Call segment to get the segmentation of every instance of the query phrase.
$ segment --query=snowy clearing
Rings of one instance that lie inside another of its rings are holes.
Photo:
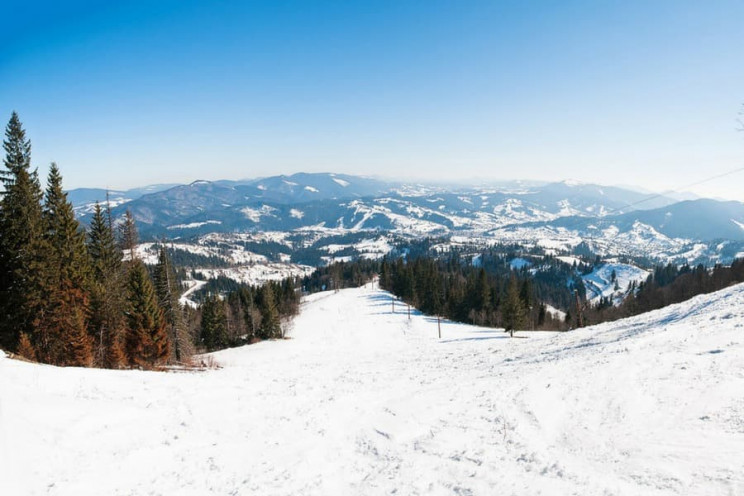
[[[744,284],[634,318],[568,333],[518,333],[528,339],[508,339],[502,331],[445,323],[439,341],[435,320],[415,313],[409,321],[401,304],[392,315],[389,294],[368,288],[312,295],[293,324],[289,341],[267,342],[214,354],[224,368],[200,373],[163,373],[52,368],[0,358],[0,495],[154,495],[255,494],[259,495],[442,494],[479,495],[510,494],[696,495],[744,494]]]

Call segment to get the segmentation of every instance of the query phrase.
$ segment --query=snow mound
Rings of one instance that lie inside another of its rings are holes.
[[[371,287],[315,294],[307,298],[285,341],[267,342],[213,354],[224,368],[200,373],[160,373],[54,368],[0,358],[0,494],[56,495],[235,494],[323,495],[370,494],[665,494],[741,494],[744,485],[744,284],[641,316],[568,333],[517,333],[528,339],[509,339],[502,331],[443,322],[438,340],[437,322],[397,303],[393,314],[390,295]]]

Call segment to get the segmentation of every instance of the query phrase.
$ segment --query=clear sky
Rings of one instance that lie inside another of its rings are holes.
[[[744,4],[741,0],[607,1],[435,1],[207,1],[37,2],[32,0],[3,4],[0,20],[0,116],[4,122],[17,109],[33,142],[33,161],[43,172],[52,159],[60,165],[67,187],[91,186],[121,188],[160,182],[185,182],[197,179],[236,179],[302,171],[329,171],[405,178],[444,179],[574,179],[605,184],[631,184],[654,190],[676,188],[744,165],[744,132],[737,132],[737,118],[744,102]],[[744,200],[744,172],[694,188],[699,193]]]

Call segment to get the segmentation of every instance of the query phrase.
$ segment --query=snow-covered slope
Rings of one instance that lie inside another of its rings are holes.
[[[587,291],[587,299],[594,304],[598,303],[599,299],[603,297],[612,299],[615,304],[620,304],[630,291],[630,284],[634,282],[638,284],[645,282],[649,275],[649,272],[632,265],[610,262],[602,265],[596,268],[590,273],[583,276],[582,278]]]
[[[409,321],[402,306],[392,315],[389,294],[369,288],[313,295],[304,305],[287,341],[269,342],[214,354],[225,368],[201,373],[148,373],[56,368],[0,359],[0,494],[60,495],[219,494],[301,495],[414,494],[601,494],[612,495],[665,494],[743,494],[744,482],[744,284],[639,317],[567,333],[519,333],[528,339],[509,339],[500,331],[446,323],[438,340],[436,321],[415,313]]]

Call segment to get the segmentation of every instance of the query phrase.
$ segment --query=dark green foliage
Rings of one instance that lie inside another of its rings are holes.
[[[126,210],[124,220],[120,227],[120,239],[121,249],[128,257],[130,261],[136,258],[135,250],[139,237],[134,218],[130,210]]]
[[[16,176],[23,170],[30,171],[31,159],[31,142],[26,138],[25,131],[17,113],[13,111],[11,117],[6,127],[5,138],[3,142],[3,146],[5,153],[4,164],[5,170],[0,170],[0,182],[6,192],[15,182]]]
[[[130,365],[151,368],[166,363],[170,353],[170,345],[167,332],[165,319],[159,306],[152,282],[145,266],[140,260],[134,260],[129,269],[127,307],[128,328],[126,333],[125,346],[128,361]]]
[[[243,285],[223,294],[223,299],[218,298],[215,293],[209,293],[201,298],[202,304],[193,316],[191,323],[192,327],[198,327],[199,342],[208,351],[247,344],[266,339],[276,339],[284,337],[282,324],[298,313],[301,293],[298,289],[298,282],[294,279],[288,278],[278,282],[270,281],[259,287]]]
[[[5,152],[4,167],[0,175],[4,189],[0,205],[0,296],[0,346],[15,351],[21,331],[29,333],[36,342],[35,324],[44,305],[45,249],[44,245],[41,203],[42,194],[36,172],[30,171],[30,144],[15,111],[7,126],[3,143]]]
[[[201,343],[207,351],[212,351],[221,349],[227,347],[229,343],[228,337],[227,320],[227,316],[224,302],[215,295],[211,295],[206,298],[201,307],[201,327],[200,333]]]
[[[37,326],[40,331],[36,344],[39,355],[48,363],[63,365],[89,366],[93,363],[92,341],[87,331],[87,320],[90,284],[90,265],[85,243],[85,235],[74,216],[73,208],[62,188],[62,179],[57,166],[53,162],[48,178],[43,210],[43,238],[45,249],[45,267],[43,277],[44,306],[39,316]]]
[[[319,267],[311,274],[302,280],[302,287],[305,292],[312,293],[325,290],[358,287],[368,282],[377,274],[380,269],[379,262],[371,260],[360,259],[353,262],[336,262],[326,266]]]
[[[454,250],[445,256],[421,256],[414,258],[389,260],[384,258],[380,266],[380,285],[427,314],[444,316],[450,320],[488,326],[514,325],[514,314],[509,314],[516,306],[506,306],[507,287],[511,279],[516,279],[515,291],[521,310],[517,312],[519,327],[527,329],[559,329],[564,327],[563,323],[555,321],[545,308],[545,302],[566,301],[565,308],[571,303],[571,291],[567,282],[578,284],[583,289],[580,278],[573,273],[571,267],[550,259],[544,260],[539,270],[534,274],[526,270],[512,271],[509,262],[515,257],[514,252],[498,256],[493,250],[479,254],[479,268],[472,265],[469,258],[460,257],[458,251]]]
[[[191,252],[184,250],[167,247],[167,251],[169,258],[172,262],[173,266],[183,268],[190,268],[194,267],[207,268],[218,268],[229,267],[232,265],[226,259],[213,255],[205,255]]]
[[[503,325],[506,331],[512,332],[524,328],[526,323],[527,310],[524,303],[523,299],[520,295],[520,285],[515,275],[512,275],[508,285],[503,311]]]
[[[182,363],[193,354],[193,347],[184,318],[183,308],[179,302],[180,293],[174,268],[171,263],[165,246],[161,246],[157,266],[155,267],[154,282],[159,305],[163,313],[171,346],[171,352],[170,361],[176,363]]]
[[[587,324],[591,324],[623,318],[658,309],[671,304],[682,302],[700,294],[705,294],[722,289],[733,284],[744,282],[744,259],[737,259],[728,267],[717,265],[710,270],[702,265],[692,268],[687,265],[677,266],[670,264],[656,267],[648,279],[637,287],[633,286],[628,288],[629,294],[623,303],[617,307],[600,302],[597,306],[587,310],[586,315]]]
[[[123,347],[124,333],[126,324],[124,316],[125,302],[125,280],[122,268],[122,253],[116,243],[112,227],[110,212],[108,208],[104,211],[100,205],[96,204],[88,235],[88,250],[91,260],[92,279],[89,329],[94,341],[95,363],[99,366],[111,368],[120,368],[126,365],[126,359]]]
[[[262,339],[275,339],[283,337],[280,321],[279,312],[276,304],[275,287],[274,283],[269,282],[260,288],[258,295],[259,306],[261,310],[261,317],[262,323],[258,335]]]

